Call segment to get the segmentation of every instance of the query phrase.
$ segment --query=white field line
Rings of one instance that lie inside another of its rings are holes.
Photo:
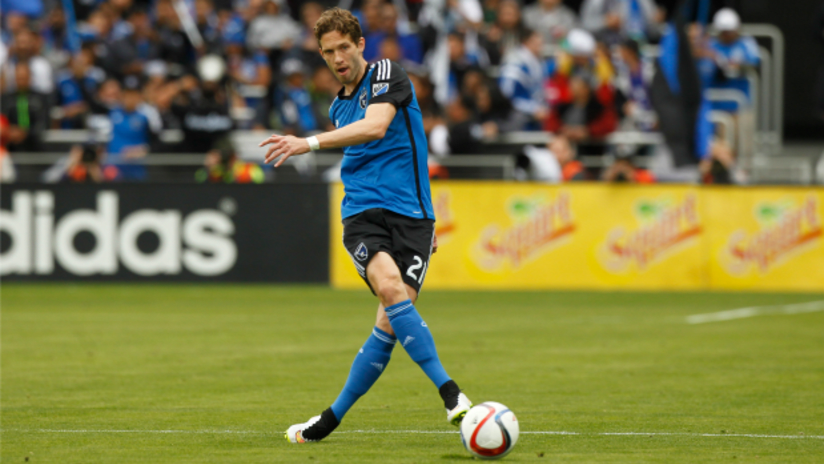
[[[596,433],[561,431],[523,431],[519,434],[573,436],[633,436],[644,437],[663,436],[757,438],[790,439],[807,439],[824,440],[824,435],[782,435],[760,434],[722,433],[659,432],[604,432]],[[5,429],[0,432],[39,433],[51,433],[92,434],[103,433],[126,434],[237,434],[260,435],[280,435],[280,432],[245,431],[241,430],[125,430],[63,429]],[[458,431],[416,430],[349,430],[334,432],[336,434],[458,434]]]
[[[749,307],[712,313],[699,314],[691,315],[686,318],[687,323],[692,324],[698,324],[712,322],[718,322],[771,314],[797,314],[824,311],[824,300],[785,305],[779,305],[755,307]]]

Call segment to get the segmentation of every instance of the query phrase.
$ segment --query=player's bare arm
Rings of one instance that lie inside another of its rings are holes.
[[[376,103],[368,107],[364,119],[333,131],[323,133],[316,136],[318,148],[330,149],[366,143],[383,138],[397,111],[393,105],[388,103]],[[265,158],[266,164],[276,160],[275,167],[282,165],[289,157],[306,153],[311,150],[309,139],[292,136],[273,135],[260,143],[261,147],[269,145]]]

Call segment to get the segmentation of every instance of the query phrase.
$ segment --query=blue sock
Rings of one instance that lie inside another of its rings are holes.
[[[357,400],[368,391],[377,380],[385,369],[390,359],[392,351],[396,342],[396,338],[375,327],[371,335],[355,357],[346,384],[331,408],[336,418],[340,421]]]
[[[385,309],[393,330],[401,344],[410,356],[422,369],[438,389],[450,379],[440,362],[431,332],[416,310],[410,299],[406,300]]]

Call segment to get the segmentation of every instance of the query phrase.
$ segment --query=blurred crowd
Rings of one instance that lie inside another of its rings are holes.
[[[518,153],[518,178],[552,182],[601,179],[613,181],[654,182],[657,178],[634,161],[655,151],[653,145],[635,144],[613,145],[603,143],[614,131],[656,132],[659,122],[650,97],[656,57],[648,51],[666,35],[668,11],[654,0],[584,0],[576,10],[557,0],[385,0],[298,2],[274,0],[3,0],[0,84],[2,91],[2,179],[14,180],[14,157],[44,150],[44,132],[49,129],[88,129],[92,138],[43,175],[49,181],[91,182],[147,179],[146,158],[154,153],[206,153],[204,165],[195,176],[199,182],[263,182],[267,168],[239,159],[228,135],[237,129],[265,129],[300,135],[332,129],[327,112],[340,87],[318,54],[312,27],[326,7],[339,6],[352,10],[360,20],[366,41],[365,58],[371,62],[386,58],[401,63],[412,79],[423,114],[435,173],[438,158],[481,152],[484,144],[512,131],[544,131],[554,135],[546,146],[527,146]],[[689,27],[689,42],[703,88],[732,89],[751,94],[745,72],[759,65],[758,47],[753,39],[739,34],[740,18],[731,9],[721,9],[711,20],[715,35],[697,23]],[[729,182],[735,161],[734,148],[717,141],[697,163],[705,182]],[[730,113],[738,125],[747,123],[747,112],[735,102],[712,102],[713,109]],[[588,170],[577,158],[589,155],[607,156],[611,161],[604,169]],[[168,129],[179,129],[181,141],[162,136]]]

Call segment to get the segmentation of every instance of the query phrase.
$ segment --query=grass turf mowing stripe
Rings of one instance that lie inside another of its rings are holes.
[[[782,435],[760,434],[722,433],[659,432],[607,432],[593,433],[562,431],[521,431],[519,434],[551,435],[594,436],[673,436],[706,437],[760,438],[787,439],[807,439],[824,440],[824,436],[814,435]],[[30,430],[8,429],[0,432],[38,433],[119,433],[154,434],[244,434],[267,435],[279,435],[283,432],[271,432],[228,430],[100,430],[42,429]],[[458,431],[412,430],[350,430],[332,432],[336,434],[458,434]]]

